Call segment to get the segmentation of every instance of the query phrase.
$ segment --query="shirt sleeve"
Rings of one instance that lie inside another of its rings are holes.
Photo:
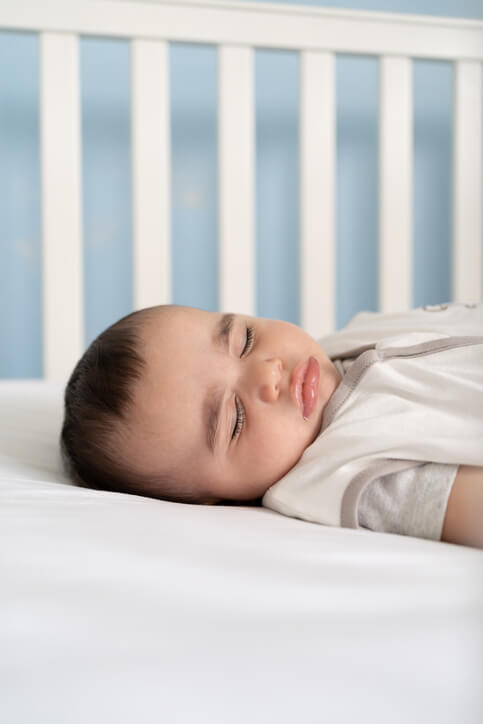
[[[393,533],[440,541],[449,497],[458,469],[457,465],[427,463],[398,472],[383,476],[371,482],[363,492],[358,505],[358,520],[361,527],[376,531]]]

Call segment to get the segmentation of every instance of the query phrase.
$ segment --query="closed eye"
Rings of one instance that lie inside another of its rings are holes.
[[[246,342],[241,354],[242,357],[248,355],[251,350],[253,346],[254,340],[254,328],[250,326],[247,326],[246,331]]]
[[[236,420],[232,434],[232,440],[237,438],[241,432],[246,418],[245,410],[241,402],[238,398],[235,398]]]
[[[236,419],[232,434],[232,440],[234,440],[238,437],[242,430],[245,422],[246,416],[245,410],[241,401],[236,396],[235,401],[235,405]],[[241,354],[241,357],[248,355],[253,347],[254,341],[254,328],[251,326],[246,326],[246,339],[244,347]]]

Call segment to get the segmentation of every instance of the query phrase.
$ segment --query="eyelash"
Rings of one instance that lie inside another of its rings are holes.
[[[241,356],[244,356],[250,352],[253,346],[254,338],[254,328],[250,326],[247,326],[246,331],[246,342],[242,352]]]
[[[243,427],[246,417],[244,408],[241,402],[235,397],[236,414],[237,412],[236,421],[232,435],[232,439],[236,439],[239,435]],[[247,326],[246,331],[246,342],[241,355],[242,357],[247,355],[252,349],[254,341],[254,330],[252,326]]]
[[[240,401],[235,397],[235,403],[237,414],[236,421],[232,435],[232,439],[236,439],[239,435],[243,427],[246,418],[245,411]]]

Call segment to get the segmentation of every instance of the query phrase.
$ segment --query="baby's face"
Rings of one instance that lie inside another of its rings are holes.
[[[340,375],[315,340],[298,327],[290,323],[240,315],[226,315],[183,307],[153,308],[153,315],[143,324],[141,353],[146,361],[146,371],[135,389],[129,456],[141,472],[163,471],[178,474],[205,493],[203,502],[226,500],[246,501],[258,498],[273,484],[292,468],[320,431],[324,407],[340,381]],[[314,403],[310,403],[310,388],[314,389]]]

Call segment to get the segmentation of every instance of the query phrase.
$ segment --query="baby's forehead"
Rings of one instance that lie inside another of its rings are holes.
[[[147,310],[148,313],[140,320],[140,333],[150,335],[158,333],[161,328],[167,331],[180,332],[187,325],[193,324],[199,327],[208,327],[217,313],[179,305],[161,305]]]
[[[155,309],[141,321],[138,335],[139,343],[139,350],[143,363],[133,389],[133,412],[148,418],[161,408],[164,415],[169,418],[173,404],[183,391],[180,385],[189,387],[196,382],[193,375],[198,338],[198,331],[204,329],[204,324],[209,322],[200,310],[181,307],[160,307]]]

